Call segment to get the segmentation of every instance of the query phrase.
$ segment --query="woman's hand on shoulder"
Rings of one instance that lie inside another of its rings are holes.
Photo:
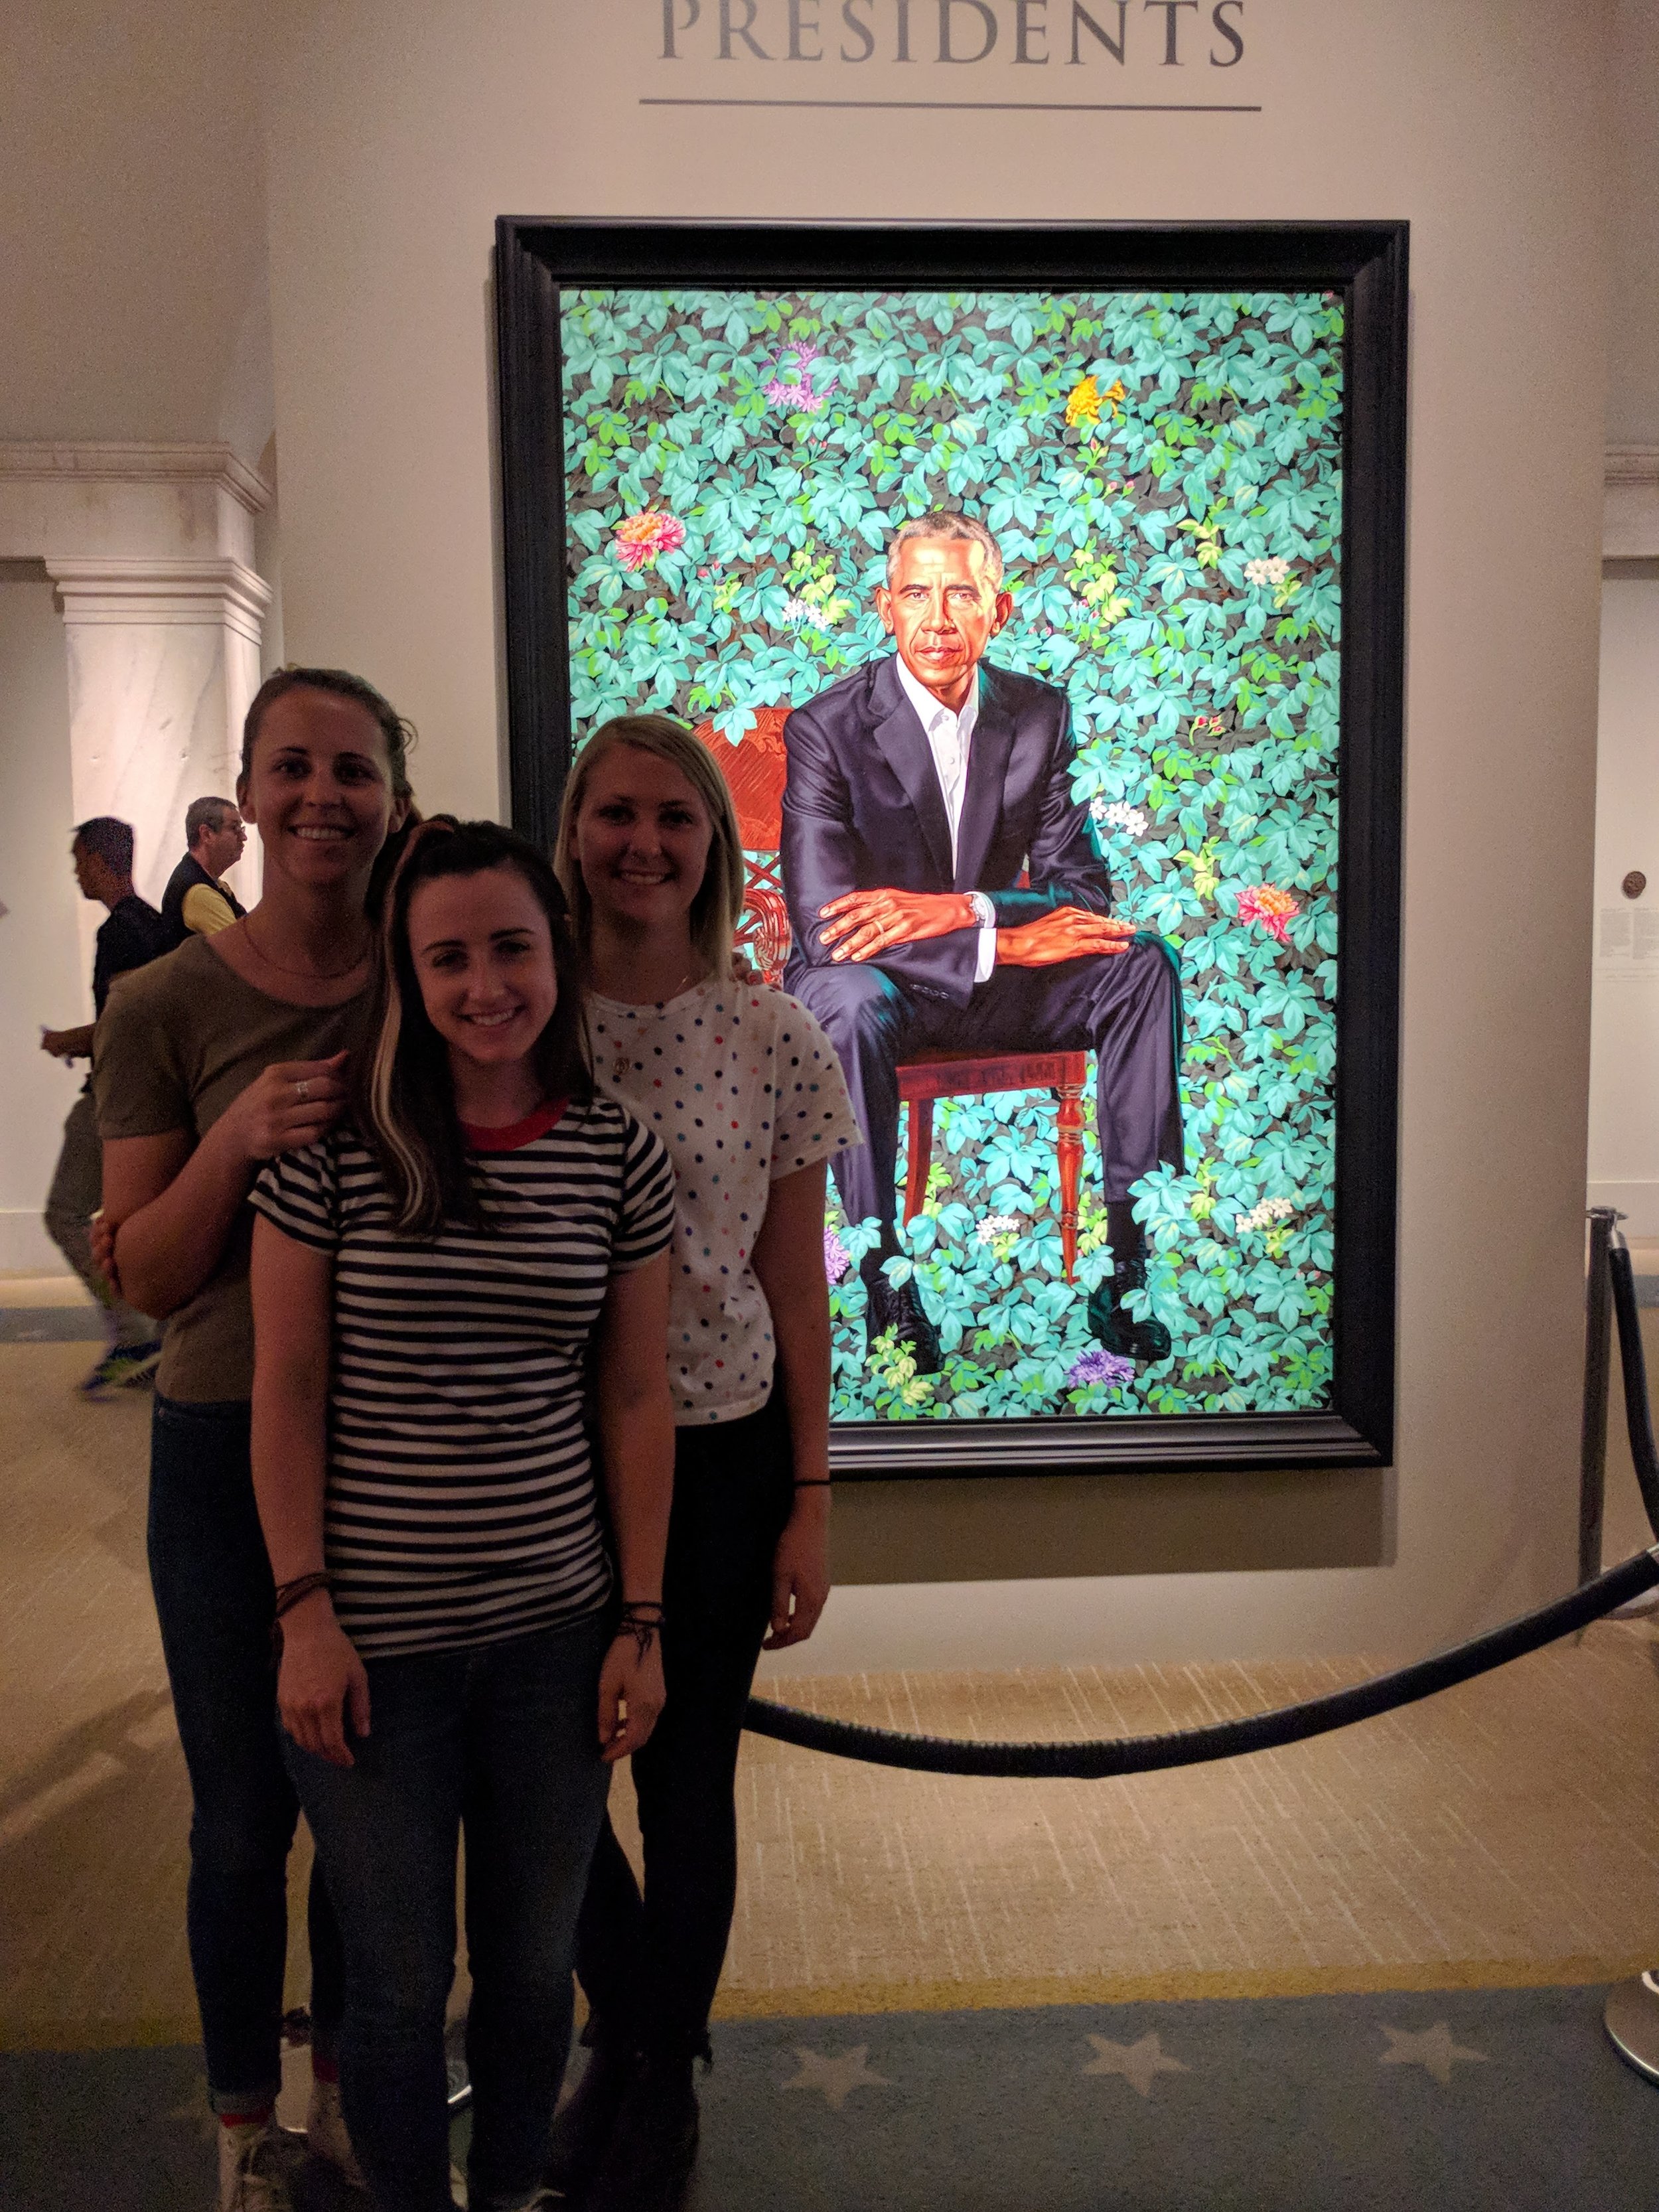
[[[613,1763],[641,1748],[649,1737],[665,1702],[659,1633],[652,1633],[643,1650],[633,1629],[621,1626],[608,1649],[601,1670],[599,1701],[599,1731],[604,1762]]]
[[[349,1055],[343,1051],[325,1060],[272,1063],[240,1093],[216,1127],[228,1127],[224,1141],[233,1142],[250,1164],[301,1150],[320,1137],[340,1119],[347,1102],[346,1064]]]
[[[350,1766],[356,1763],[345,1737],[344,1719],[349,1713],[352,1733],[361,1740],[370,1732],[370,1704],[368,1678],[362,1658],[337,1620],[326,1592],[319,1590],[295,1607],[282,1624],[283,1645],[276,1698],[283,1727],[301,1748],[337,1765]]]

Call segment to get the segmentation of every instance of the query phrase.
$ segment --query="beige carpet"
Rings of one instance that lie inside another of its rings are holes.
[[[1148,1778],[1090,1784],[970,1782],[868,1769],[750,1739],[740,1773],[743,1888],[720,2010],[731,2015],[1037,2003],[1133,1996],[1273,1993],[1601,1979],[1659,1960],[1659,1632],[1645,1621],[1610,1625],[1409,1711],[1287,1751]],[[87,1346],[0,1346],[0,1481],[5,1532],[0,1591],[0,2042],[77,2047],[194,2038],[182,1913],[188,1800],[153,1622],[143,1559],[145,1401],[84,1406],[73,1393]],[[1178,1726],[1310,1695],[1382,1662],[827,1680],[791,1683],[789,1696],[819,1710],[946,1734],[1060,1737]]]

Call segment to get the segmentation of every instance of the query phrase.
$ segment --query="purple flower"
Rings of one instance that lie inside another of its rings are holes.
[[[839,1282],[851,1267],[851,1259],[837,1233],[833,1230],[826,1227],[823,1233],[823,1257],[827,1279],[832,1285]]]
[[[1069,1370],[1066,1380],[1067,1388],[1084,1388],[1097,1384],[1115,1389],[1133,1380],[1135,1371],[1133,1360],[1096,1346],[1081,1356]]]

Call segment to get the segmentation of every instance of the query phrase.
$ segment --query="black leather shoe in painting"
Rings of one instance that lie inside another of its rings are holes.
[[[1127,1292],[1144,1286],[1144,1266],[1137,1265],[1106,1279],[1090,1293],[1086,1310],[1091,1330],[1105,1350],[1144,1364],[1158,1364],[1170,1356],[1171,1339],[1167,1327],[1154,1317],[1134,1319],[1121,1302]]]
[[[927,1318],[918,1291],[911,1282],[895,1286],[883,1275],[866,1286],[867,1304],[866,1322],[866,1353],[872,1351],[877,1339],[890,1328],[898,1344],[910,1344],[918,1375],[939,1373],[943,1364],[937,1329]]]

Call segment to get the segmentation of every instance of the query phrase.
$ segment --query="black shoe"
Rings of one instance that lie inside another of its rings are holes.
[[[1086,1310],[1090,1328],[1104,1350],[1141,1364],[1158,1364],[1170,1357],[1171,1340],[1168,1328],[1154,1316],[1138,1321],[1120,1303],[1127,1291],[1144,1287],[1144,1269],[1139,1271],[1140,1281],[1115,1274],[1097,1285],[1089,1295]]]
[[[910,1344],[918,1375],[939,1373],[943,1364],[937,1329],[928,1319],[914,1283],[895,1286],[884,1274],[866,1285],[867,1308],[866,1322],[866,1352],[872,1351],[877,1339],[891,1328],[896,1342]]]
[[[692,2059],[688,2056],[645,2052],[634,2062],[605,2155],[581,2202],[584,2212],[672,2212],[680,2203],[696,2158],[699,2132],[699,2112],[692,2081]]]
[[[595,2041],[585,2069],[573,2093],[556,2112],[551,2128],[544,2177],[544,2185],[574,2198],[579,2197],[599,2167],[611,2144],[619,2112],[634,2071],[634,2056],[613,2039]]]

